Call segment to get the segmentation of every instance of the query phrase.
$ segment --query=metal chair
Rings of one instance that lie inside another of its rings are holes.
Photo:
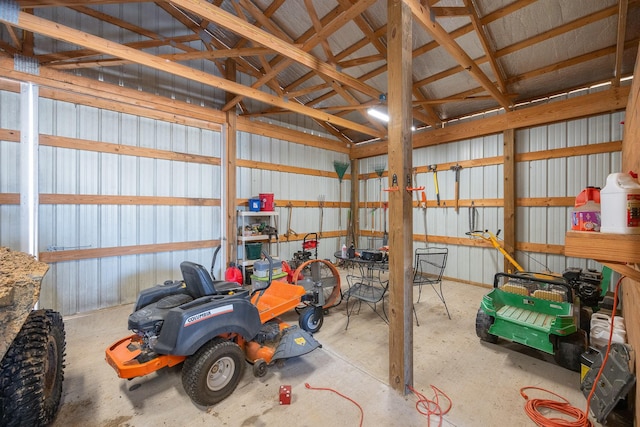
[[[439,248],[434,247],[430,248],[418,248],[415,252],[415,258],[413,284],[415,286],[419,286],[419,295],[417,303],[419,303],[423,285],[430,285],[436,294],[444,304],[449,320],[451,317],[442,290],[442,276],[446,265],[448,254],[448,248]],[[414,304],[413,309],[417,325],[420,326]]]

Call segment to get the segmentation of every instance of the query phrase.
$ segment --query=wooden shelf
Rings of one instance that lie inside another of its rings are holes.
[[[570,231],[566,233],[565,242],[565,256],[581,258],[589,258],[601,261],[608,261],[620,263],[640,263],[640,234],[617,234],[593,232]]]
[[[640,281],[640,271],[636,270],[631,266],[626,264],[640,264],[640,234],[618,234],[591,232],[570,231],[566,233],[565,240],[565,256],[569,257],[586,258],[593,259],[607,266],[612,269],[637,281]]]

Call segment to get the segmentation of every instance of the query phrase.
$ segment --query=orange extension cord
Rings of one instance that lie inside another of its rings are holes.
[[[439,421],[438,426],[442,426],[442,417],[449,412],[452,406],[452,401],[443,391],[432,385],[430,386],[434,392],[434,396],[431,400],[427,398],[422,394],[409,385],[406,386],[418,397],[418,401],[416,403],[416,408],[419,413],[428,417],[428,426],[430,425],[431,415],[435,415],[439,416]],[[448,402],[448,407],[443,411],[439,404],[439,395],[443,396]]]
[[[364,414],[363,410],[360,404],[359,404],[354,400],[347,396],[333,389],[329,388],[312,387],[309,383],[305,383],[305,387],[308,389],[312,390],[316,390],[329,391],[334,393],[351,402],[358,407],[361,416],[359,426],[362,427],[363,424]]]
[[[525,411],[529,418],[539,426],[546,427],[592,427],[592,423],[588,418],[591,400],[597,385],[608,359],[614,327],[614,316],[611,316],[611,322],[610,333],[606,353],[603,362],[595,379],[594,384],[588,396],[586,410],[583,412],[579,409],[571,405],[567,399],[557,394],[542,388],[530,386],[521,388],[520,393],[526,401],[525,406]],[[563,400],[561,401],[546,399],[529,399],[525,392],[528,389],[535,389],[547,392]],[[560,418],[549,418],[545,416],[540,412],[539,408],[546,408],[573,417],[574,421]],[[612,313],[616,313],[619,287],[624,275],[617,282],[614,293],[614,299]]]

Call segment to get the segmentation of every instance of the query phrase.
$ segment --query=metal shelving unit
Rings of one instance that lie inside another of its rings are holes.
[[[266,234],[246,236],[244,235],[237,235],[237,265],[243,270],[246,268],[251,268],[256,260],[247,259],[247,252],[245,246],[246,243],[263,243],[263,249],[271,256],[277,259],[279,256],[279,240],[277,236],[270,236]],[[264,224],[278,230],[279,214],[274,211],[261,211],[257,212],[251,211],[237,211],[237,222],[240,233],[244,233],[246,226],[251,226],[257,224]]]

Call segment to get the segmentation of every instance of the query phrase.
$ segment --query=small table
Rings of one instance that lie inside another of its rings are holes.
[[[346,302],[347,316],[348,320],[345,329],[348,328],[350,317],[356,305],[355,303],[349,308],[349,300],[352,298],[357,299],[358,313],[360,309],[363,301],[371,307],[373,311],[387,323],[388,321],[384,305],[384,298],[387,292],[389,284],[389,278],[384,276],[388,271],[388,261],[384,260],[364,259],[361,256],[363,252],[380,252],[372,250],[365,250],[356,249],[357,256],[353,258],[343,257],[341,251],[337,251],[334,255],[336,258],[344,261],[358,268],[359,274],[350,274],[346,277],[349,288],[344,295]],[[382,314],[377,309],[377,303],[382,303]]]

